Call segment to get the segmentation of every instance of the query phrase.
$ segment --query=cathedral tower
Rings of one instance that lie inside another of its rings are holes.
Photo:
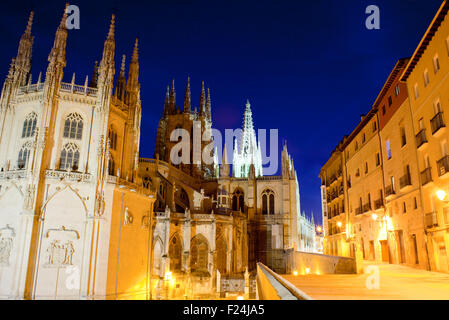
[[[253,124],[252,113],[249,101],[247,101],[244,116],[241,141],[239,147],[235,143],[233,162],[234,177],[248,177],[250,166],[254,164],[254,173],[256,177],[263,176],[262,169],[262,160],[260,144],[258,144]]]

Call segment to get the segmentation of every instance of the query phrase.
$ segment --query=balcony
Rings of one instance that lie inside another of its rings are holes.
[[[418,148],[419,148],[423,145],[428,142],[426,136],[425,129],[421,129],[416,136],[417,149]]]
[[[364,204],[362,208],[362,212],[365,213],[371,210],[371,203],[366,203],[368,204]]]
[[[445,125],[442,112],[438,112],[431,120],[431,124],[432,134],[434,134],[439,130],[444,127],[445,127]]]
[[[436,212],[426,213],[425,218],[426,228],[431,228],[438,227],[438,223],[437,214]]]
[[[411,182],[411,178],[410,174],[407,174],[405,175],[404,176],[400,178],[400,188],[402,189],[413,184]]]
[[[449,172],[449,155],[444,156],[444,157],[437,161],[437,165],[438,175],[441,176],[442,176],[448,172]]]
[[[374,209],[377,210],[383,207],[384,207],[384,201],[381,197],[381,199],[378,199],[374,201]]]
[[[391,195],[394,195],[395,193],[394,187],[392,185],[388,185],[387,187],[386,185],[385,193],[387,197]]]
[[[433,181],[432,178],[431,171],[431,167],[427,167],[424,171],[421,172],[421,177],[422,185],[425,185]]]

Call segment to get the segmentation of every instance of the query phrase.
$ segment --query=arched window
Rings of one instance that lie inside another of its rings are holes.
[[[262,212],[263,214],[267,214],[268,212],[268,203],[267,205],[268,199],[266,198],[268,198],[266,194],[263,194],[262,197]]]
[[[208,243],[205,237],[201,235],[198,235],[193,238],[191,242],[190,259],[190,267],[192,271],[208,271],[208,254],[209,248]]]
[[[227,247],[226,242],[223,236],[222,236],[217,240],[216,244],[217,256],[217,268],[220,272],[222,274],[226,273],[227,265]]]
[[[112,156],[109,157],[108,172],[110,176],[115,176],[115,162]]]
[[[176,272],[181,271],[182,267],[182,244],[178,235],[176,234],[171,240],[169,246],[170,269],[170,271]]]
[[[22,138],[26,138],[34,136],[35,131],[37,122],[37,114],[33,112],[29,114],[28,115],[23,123]]]
[[[61,152],[60,163],[60,170],[74,170],[74,171],[78,170],[79,160],[80,154],[79,149],[77,145],[73,143],[69,143],[65,145],[64,146]]]
[[[267,189],[263,191],[262,196],[262,214],[274,214],[275,212],[275,198],[273,190]]]
[[[235,189],[232,199],[232,210],[235,211],[239,211],[244,212],[244,206],[245,204],[244,199],[244,195],[242,190],[238,189],[236,191]]]
[[[76,113],[72,113],[67,116],[67,117],[65,121],[64,128],[63,137],[65,138],[81,140],[82,136],[83,126],[83,120],[81,116]]]
[[[110,149],[115,150],[117,150],[117,134],[115,130],[114,130],[112,126],[109,130],[108,137],[109,139]]]
[[[153,273],[154,275],[158,275],[160,276],[161,267],[162,255],[162,241],[161,243],[160,239],[157,239],[154,246],[153,251]]]
[[[27,163],[29,158],[30,152],[30,148],[28,144],[24,144],[19,152],[17,164],[18,169],[22,169],[26,168]]]

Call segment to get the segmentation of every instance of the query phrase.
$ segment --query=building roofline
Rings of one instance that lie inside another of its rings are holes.
[[[406,81],[411,73],[412,72],[427,48],[428,45],[437,31],[448,12],[449,8],[449,4],[447,0],[443,0],[443,2],[440,7],[429,26],[413,54],[403,73],[401,77],[401,81]]]
[[[410,58],[402,58],[398,59],[395,65],[390,73],[381,90],[375,100],[372,107],[368,113],[363,119],[356,127],[349,136],[344,142],[342,146],[343,149],[347,147],[352,141],[354,138],[362,129],[374,116],[377,112],[380,103],[396,79],[400,76],[400,72],[408,62]]]

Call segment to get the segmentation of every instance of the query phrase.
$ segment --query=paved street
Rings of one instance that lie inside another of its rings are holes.
[[[398,265],[388,264],[378,264],[371,262],[365,262],[365,268],[370,265],[374,265],[379,267],[379,289],[368,289],[365,282],[370,274],[345,275],[341,274],[317,275],[283,275],[284,278],[289,281],[301,290],[316,300],[376,300],[380,299],[391,300],[444,299],[449,301],[449,274],[427,271]]]

